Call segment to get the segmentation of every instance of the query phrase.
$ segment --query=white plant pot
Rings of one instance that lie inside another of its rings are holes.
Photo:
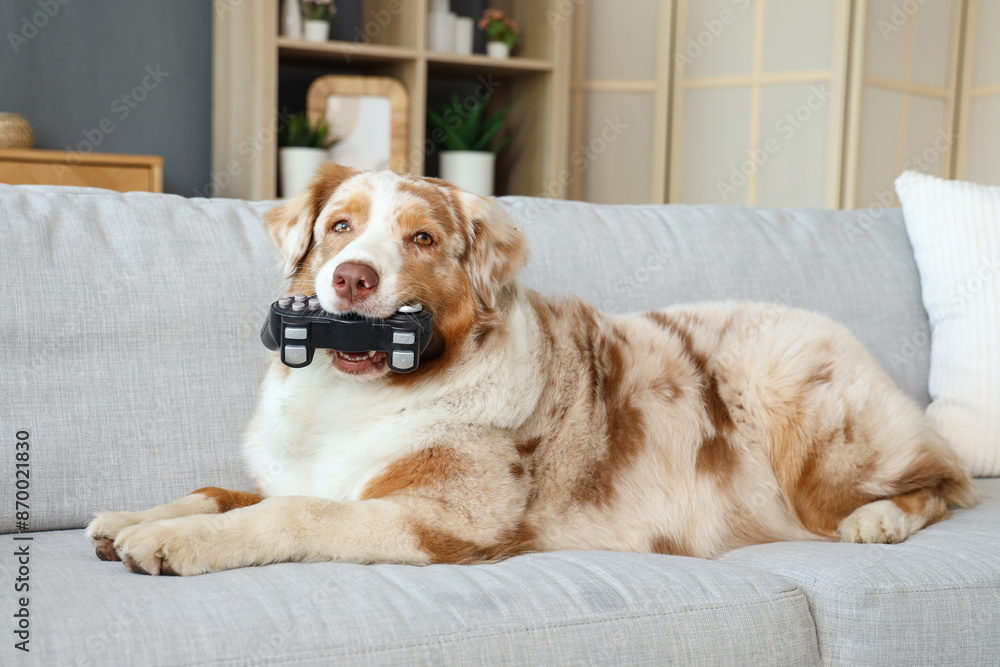
[[[482,196],[493,196],[494,189],[495,153],[484,151],[443,151],[440,155],[440,171],[442,179],[470,192]]]
[[[281,196],[286,199],[293,197],[306,187],[320,165],[328,159],[326,150],[319,148],[295,147],[284,147],[279,149],[279,163],[281,190]]]
[[[329,33],[329,22],[325,20],[306,20],[304,24],[304,36],[305,40],[313,42],[324,42],[328,41]]]
[[[496,41],[491,41],[487,43],[487,55],[492,58],[502,59],[506,59],[510,57],[510,49],[506,42]]]

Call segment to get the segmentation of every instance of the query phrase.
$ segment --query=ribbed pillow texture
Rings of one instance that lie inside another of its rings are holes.
[[[920,275],[923,302],[930,321],[930,369],[928,386],[931,402],[926,411],[945,438],[964,457],[972,474],[979,477],[1000,476],[1000,188],[946,180],[907,170],[895,182]]]

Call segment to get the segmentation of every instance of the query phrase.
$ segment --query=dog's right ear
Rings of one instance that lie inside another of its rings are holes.
[[[310,184],[293,198],[273,208],[264,215],[265,228],[273,244],[285,262],[285,273],[290,275],[299,268],[313,246],[315,222],[326,203],[337,188],[360,171],[333,163],[324,163],[317,170]]]

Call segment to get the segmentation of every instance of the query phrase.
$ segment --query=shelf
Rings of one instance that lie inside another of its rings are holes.
[[[530,74],[542,72],[550,72],[554,69],[552,62],[547,60],[516,57],[505,59],[491,58],[481,54],[463,55],[448,53],[427,52],[427,58],[430,74],[471,74],[494,73],[508,75]]]
[[[278,42],[279,57],[286,56],[299,60],[320,60],[348,64],[357,62],[398,63],[416,60],[418,53],[416,49],[404,47],[378,44],[338,41],[316,42],[279,37]]]
[[[424,52],[411,48],[398,46],[338,41],[314,42],[278,37],[279,56],[283,59],[334,62],[340,64],[349,64],[353,62],[374,63],[394,63],[411,62],[425,56],[431,73],[449,75],[474,75],[493,73],[514,76],[553,71],[552,61],[540,59],[516,57],[505,59],[491,58],[482,54],[463,55],[450,53]]]
[[[213,0],[214,5],[226,7],[226,20],[213,22],[212,169],[227,176],[226,185],[215,188],[215,195],[256,199],[274,199],[277,182],[277,141],[259,141],[260,147],[247,156],[246,140],[271,134],[280,102],[293,111],[303,108],[301,96],[315,77],[330,74],[390,77],[400,82],[409,94],[407,170],[418,175],[433,167],[433,145],[428,145],[426,108],[453,89],[465,89],[491,79],[504,86],[496,92],[498,105],[516,101],[507,117],[515,140],[497,162],[496,187],[499,194],[536,194],[563,177],[569,166],[570,71],[573,21],[548,22],[552,12],[564,12],[566,0],[502,0],[503,9],[533,29],[526,30],[515,57],[497,60],[482,54],[435,53],[426,48],[430,0],[359,0],[361,11],[344,12],[342,19],[350,22],[354,32],[338,32],[345,39],[313,42],[279,36],[280,0]],[[352,41],[359,29],[370,41]]]

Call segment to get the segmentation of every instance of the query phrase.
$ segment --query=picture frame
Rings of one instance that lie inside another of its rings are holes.
[[[330,136],[338,141],[328,151],[330,161],[361,169],[390,169],[401,173],[408,171],[407,151],[409,143],[409,95],[401,82],[390,77],[347,75],[325,75],[314,80],[308,89],[306,110],[312,122],[325,121],[330,124]]]

